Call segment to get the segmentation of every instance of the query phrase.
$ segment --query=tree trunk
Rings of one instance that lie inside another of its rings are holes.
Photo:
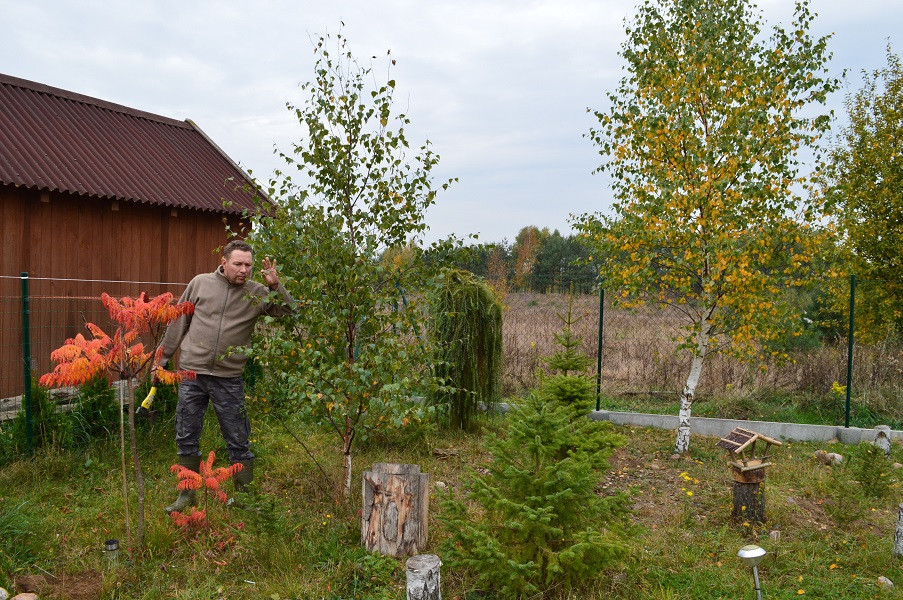
[[[418,465],[375,463],[370,471],[364,472],[362,486],[363,496],[361,516],[362,543],[369,552],[377,551],[382,554],[396,557],[416,554],[427,545],[428,533],[429,485],[429,474],[421,473]]]
[[[126,389],[129,396],[129,406],[128,415],[132,457],[134,466],[137,488],[137,540],[136,547],[139,549],[143,548],[145,528],[145,488],[143,475],[137,443],[137,436],[135,422],[135,402],[134,393],[131,383],[131,379],[127,381]]]
[[[690,421],[692,405],[695,395],[695,390],[698,384],[708,347],[709,323],[704,319],[700,324],[700,330],[697,339],[697,346],[694,353],[690,371],[682,394],[678,418],[678,424],[675,448],[675,453],[682,454],[688,451],[690,442]]]
[[[732,518],[752,523],[765,523],[765,505],[764,488],[760,482],[748,483],[735,481],[733,484],[733,499]]]
[[[130,525],[129,504],[128,486],[126,462],[124,408],[124,390],[125,380],[121,377],[119,385],[119,409],[120,431],[120,448],[121,460],[122,488],[125,518],[126,538],[128,546],[131,546],[132,542]]]
[[[441,562],[438,556],[431,554],[419,554],[408,559],[406,563],[407,600],[441,600],[440,572]]]
[[[893,553],[897,557],[903,557],[903,504],[898,505],[898,517],[895,531]]]
[[[347,503],[350,499],[352,475],[352,461],[351,450],[353,438],[353,431],[347,429],[348,425],[346,421],[346,431],[343,440],[343,488],[342,493],[344,499]]]

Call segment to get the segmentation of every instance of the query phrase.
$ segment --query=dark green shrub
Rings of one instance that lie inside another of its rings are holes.
[[[50,394],[49,390],[40,386],[36,380],[32,381],[32,416],[33,448],[61,447],[71,443],[71,424],[69,419],[59,411],[56,403]],[[0,435],[0,441],[3,445],[4,455],[9,458],[25,455],[28,451],[28,445],[25,403],[23,398],[23,403],[16,417],[11,423],[4,426],[4,434]]]
[[[827,485],[827,489],[830,501],[825,504],[826,510],[838,525],[845,525],[859,519],[863,514],[862,489],[853,478],[849,459],[840,465],[832,465],[829,479]]]
[[[854,479],[858,481],[865,495],[874,498],[882,498],[887,496],[896,479],[890,462],[881,448],[868,443],[862,443],[855,448],[850,457],[850,465]]]
[[[614,448],[622,444],[624,439],[611,432],[611,423],[594,422],[586,417],[594,398],[593,382],[583,374],[572,374],[582,361],[568,351],[574,348],[570,312],[561,335],[555,337],[563,349],[547,361],[557,373],[545,381],[541,392],[531,394],[508,414],[507,435],[491,438],[488,444],[492,457],[485,474],[471,472],[465,500],[447,496],[442,504],[449,537],[443,544],[443,561],[454,567],[469,569],[480,584],[504,597],[539,596],[553,584],[581,582],[623,557],[626,551],[627,503],[624,495],[602,496],[595,491],[601,470],[608,470],[608,460]]]
[[[157,390],[151,409],[162,415],[173,415],[178,402],[178,388],[176,385],[162,384],[158,383],[156,386]],[[149,382],[145,382],[136,388],[135,394],[136,406],[140,405],[149,392],[151,385]]]
[[[469,429],[471,418],[481,402],[488,403],[497,399],[502,368],[502,307],[493,289],[481,279],[465,271],[450,269],[445,271],[443,279],[431,303],[432,327],[436,348],[434,357],[435,375],[444,381],[446,388],[431,399],[434,405],[443,410],[453,428]]]
[[[99,373],[90,380],[81,386],[73,408],[68,414],[72,429],[72,440],[75,445],[85,445],[94,439],[107,437],[119,431],[119,406],[115,391],[111,386],[108,375],[104,373]]]

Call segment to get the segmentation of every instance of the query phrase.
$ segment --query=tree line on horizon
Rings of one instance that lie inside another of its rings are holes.
[[[598,267],[593,265],[591,249],[583,236],[576,234],[562,235],[557,229],[550,231],[548,227],[529,225],[521,228],[512,243],[504,238],[499,241],[458,247],[452,254],[451,262],[457,267],[484,278],[499,292],[565,293],[572,290],[576,293],[595,293],[598,289]]]

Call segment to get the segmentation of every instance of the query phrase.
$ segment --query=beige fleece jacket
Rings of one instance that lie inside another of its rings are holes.
[[[265,301],[271,290],[259,283],[250,280],[241,285],[230,285],[220,266],[215,272],[194,276],[179,300],[194,303],[194,313],[179,318],[168,327],[162,342],[164,364],[180,349],[179,367],[201,374],[223,377],[241,376],[248,356],[232,348],[248,345],[257,319],[264,314],[277,317],[292,313],[295,303],[281,282],[276,289],[284,304]]]

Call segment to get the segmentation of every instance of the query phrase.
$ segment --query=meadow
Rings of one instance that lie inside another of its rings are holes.
[[[812,328],[789,348],[790,361],[763,360],[745,363],[720,352],[707,357],[692,414],[702,416],[838,425],[844,425],[844,395],[838,387],[847,385],[847,339],[823,342]],[[676,351],[680,320],[674,312],[646,307],[636,310],[613,308],[606,298],[603,319],[603,342],[600,409],[677,414],[679,396],[689,371],[690,355]],[[505,296],[504,331],[505,368],[502,387],[507,396],[516,396],[536,386],[544,358],[555,350],[554,334],[562,327],[559,315],[568,310],[567,294],[510,293]],[[882,423],[903,429],[903,344],[893,339],[874,344],[857,344],[854,350],[851,424],[868,428]],[[599,297],[590,295],[575,296],[574,312],[581,319],[573,328],[583,341],[583,351],[589,356],[597,358],[599,333]]]
[[[39,591],[41,598],[141,598],[404,599],[405,560],[369,554],[360,545],[359,494],[347,504],[337,500],[316,469],[290,436],[264,415],[252,415],[259,466],[256,490],[244,508],[211,507],[213,528],[189,535],[173,525],[162,509],[175,493],[174,478],[168,469],[174,453],[169,419],[143,429],[140,444],[148,479],[148,531],[143,552],[126,547],[117,444],[105,439],[78,451],[46,449],[30,460],[13,461],[0,471],[0,587]],[[893,533],[901,498],[897,472],[889,467],[891,461],[903,461],[903,447],[895,443],[881,486],[859,483],[869,479],[855,459],[840,467],[825,466],[812,457],[816,448],[854,455],[857,449],[837,444],[787,443],[777,451],[765,483],[766,524],[731,521],[731,477],[725,454],[712,438],[694,437],[689,454],[676,461],[670,458],[674,432],[623,427],[616,430],[626,438],[597,487],[597,494],[629,493],[634,527],[626,560],[573,587],[551,586],[546,599],[591,598],[655,599],[752,597],[752,578],[736,556],[739,547],[754,542],[768,551],[759,571],[767,597],[865,598],[900,597],[899,591],[880,591],[878,577],[903,583],[903,560],[892,555]],[[482,440],[503,433],[505,417],[485,415],[477,433],[445,432],[433,427],[414,426],[370,440],[356,458],[355,490],[359,490],[360,472],[375,462],[415,463],[432,476],[428,552],[434,551],[446,535],[440,504],[443,488],[460,495],[468,488],[467,473],[489,459]],[[442,568],[443,598],[461,600],[494,597],[490,590],[476,590],[473,574]],[[302,437],[329,470],[339,472],[338,452],[327,435],[309,428]],[[209,417],[202,446],[225,456],[213,419]],[[103,555],[104,540],[122,539],[123,549],[114,565]]]
[[[31,458],[5,456],[0,471],[0,588],[39,592],[41,599],[156,598],[386,599],[404,598],[405,560],[366,553],[360,542],[361,472],[377,462],[417,463],[431,478],[428,552],[438,552],[447,535],[441,501],[445,494],[465,495],[475,474],[491,459],[485,441],[505,434],[505,415],[482,414],[472,432],[446,431],[430,420],[371,435],[355,454],[351,499],[343,501],[296,439],[300,438],[333,480],[339,480],[341,453],[332,436],[313,425],[289,418],[290,432],[253,397],[250,405],[258,470],[253,493],[243,498],[243,507],[210,505],[211,528],[190,533],[176,526],[162,510],[175,496],[172,404],[160,399],[161,414],[155,423],[141,422],[139,441],[147,488],[147,533],[143,550],[130,545],[124,524],[118,442],[115,436],[97,435],[76,445],[48,443]],[[836,443],[787,443],[777,450],[766,481],[766,523],[750,523],[730,519],[732,477],[725,452],[715,447],[717,439],[693,436],[689,454],[672,460],[673,431],[615,427],[626,443],[616,451],[596,488],[597,495],[628,493],[633,527],[625,560],[574,585],[552,584],[543,597],[555,600],[583,598],[663,599],[752,597],[752,578],[736,556],[738,548],[753,542],[769,552],[759,569],[766,597],[868,598],[901,596],[899,591],[879,587],[879,576],[903,585],[903,561],[892,552],[900,493],[903,447],[895,442],[888,460],[867,461],[869,446],[851,447]],[[744,365],[718,355],[706,366],[694,415],[839,423],[843,405],[835,385],[846,369],[845,346],[822,345],[799,349],[792,364]],[[606,307],[601,405],[604,409],[674,412],[687,361],[673,351],[673,321],[657,311],[627,312]],[[508,294],[505,313],[506,399],[515,401],[539,382],[544,356],[551,355],[567,296]],[[856,425],[901,422],[899,347],[888,345],[856,348]],[[474,573],[445,566],[442,571],[443,597],[458,600],[497,599],[491,590],[479,589]],[[588,355],[595,356],[598,327],[598,297],[577,298],[578,330]],[[208,413],[201,449],[215,452],[224,466],[226,453],[213,415]],[[816,449],[845,455],[844,464],[830,467],[814,459]],[[116,538],[123,546],[115,561],[103,552],[105,540]]]

